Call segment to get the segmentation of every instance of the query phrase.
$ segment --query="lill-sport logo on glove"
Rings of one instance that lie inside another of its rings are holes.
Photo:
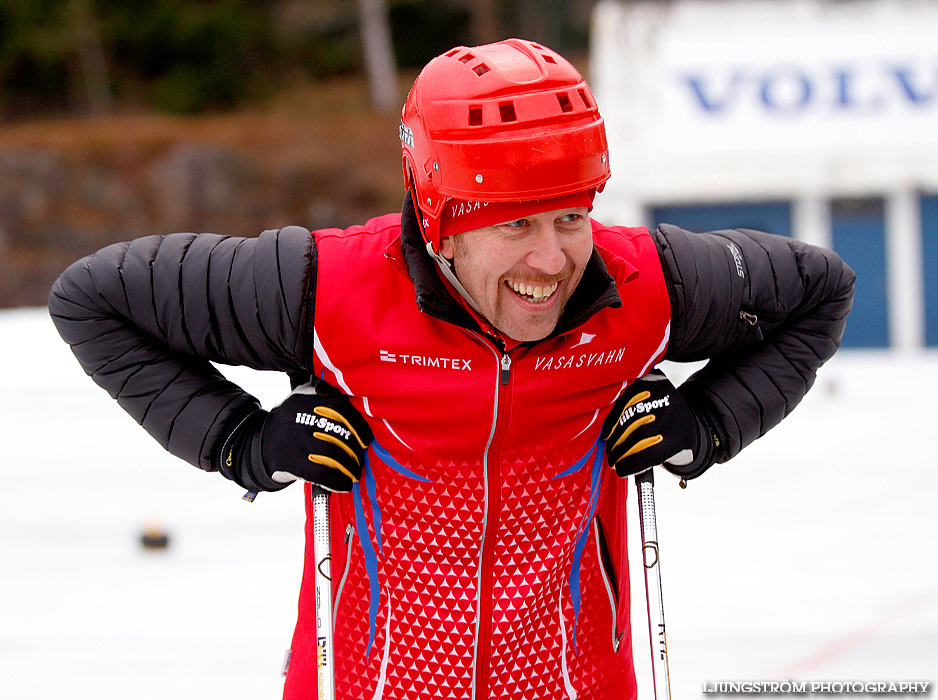
[[[304,424],[321,430],[327,433],[333,433],[341,437],[346,441],[350,439],[352,435],[352,430],[332,421],[327,418],[299,411],[296,415],[296,423]]]
[[[296,388],[282,404],[272,410],[265,421],[262,438],[262,455],[264,467],[274,483],[287,483],[299,478],[332,492],[349,492],[360,478],[365,460],[365,449],[374,437],[368,424],[347,398],[322,383],[318,386],[304,385]]]
[[[621,395],[603,425],[602,436],[606,444],[607,460],[619,476],[629,476],[661,464],[670,471],[683,478],[692,478],[703,472],[709,464],[702,466],[694,463],[696,455],[700,454],[701,440],[708,435],[708,430],[681,394],[661,371],[656,369],[633,382]]]
[[[670,396],[666,395],[661,398],[650,401],[643,401],[631,406],[627,406],[620,416],[618,422],[620,426],[623,426],[635,416],[638,415],[649,413],[659,408],[670,406]]]

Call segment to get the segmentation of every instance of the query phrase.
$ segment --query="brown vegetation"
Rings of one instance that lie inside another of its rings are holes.
[[[61,119],[22,123],[0,128],[0,306],[43,305],[53,279],[72,261],[111,242],[144,235],[189,230],[247,236],[292,223],[312,228],[349,225],[400,207],[401,192],[396,114],[376,114],[367,108],[367,88],[358,80],[340,80],[311,86],[299,86],[264,105],[243,112],[185,117],[131,113],[99,119]],[[414,75],[403,76],[399,89],[403,96]]]

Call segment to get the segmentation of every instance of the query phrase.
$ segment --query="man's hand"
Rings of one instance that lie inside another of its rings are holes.
[[[332,492],[348,492],[360,478],[364,459],[364,450],[373,438],[370,428],[343,394],[317,394],[312,385],[303,385],[294,390],[282,404],[271,411],[264,423],[262,438],[262,458],[274,482],[288,483],[301,478]]]
[[[245,419],[226,442],[221,455],[221,469],[225,475],[251,490],[276,490],[298,479],[307,481],[331,492],[348,492],[361,476],[365,449],[373,438],[370,428],[344,395],[336,393],[317,393],[313,385],[303,385],[294,390],[286,400],[268,413],[260,410]]]
[[[606,443],[607,460],[619,476],[628,476],[640,473],[662,463],[668,470],[684,479],[697,477],[712,464],[710,432],[667,377],[660,370],[654,370],[629,386],[613,407],[603,426],[602,435]]]

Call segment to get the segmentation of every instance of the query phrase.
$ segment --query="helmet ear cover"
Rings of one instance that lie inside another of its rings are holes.
[[[404,183],[412,193],[426,241],[439,250],[440,222],[445,202],[451,198],[479,202],[520,202],[551,199],[580,192],[600,191],[610,175],[605,127],[588,86],[576,69],[560,55],[534,42],[513,39],[478,47],[458,47],[430,61],[418,77],[404,105],[400,130]]]
[[[427,201],[423,201],[418,191],[411,164],[405,154],[403,158],[403,164],[405,191],[409,192],[411,201],[415,211],[415,215],[425,242],[432,245],[432,252],[439,252],[439,243],[441,239],[440,230],[443,207],[446,201],[446,197],[441,197],[437,206],[432,209],[425,209],[431,205]]]

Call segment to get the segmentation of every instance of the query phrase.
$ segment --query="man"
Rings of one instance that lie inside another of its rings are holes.
[[[510,40],[486,46],[454,49],[428,63],[404,105],[400,131],[406,192],[403,210],[342,231],[290,227],[251,239],[177,233],[113,245],[69,267],[51,291],[50,313],[86,371],[171,452],[206,470],[217,470],[252,491],[275,490],[298,478],[332,489],[337,694],[339,698],[632,698],[636,695],[629,630],[624,477],[660,464],[687,480],[728,459],[780,421],[811,387],[818,367],[836,351],[852,301],[853,274],[834,253],[750,230],[695,235],[665,224],[656,231],[603,226],[587,216],[610,171],[603,123],[587,84],[563,57],[533,42]],[[309,551],[284,697],[315,698],[316,679],[311,554]],[[299,382],[315,378],[270,412],[211,368],[210,361],[288,372]],[[654,366],[663,359],[711,361],[677,391]]]

